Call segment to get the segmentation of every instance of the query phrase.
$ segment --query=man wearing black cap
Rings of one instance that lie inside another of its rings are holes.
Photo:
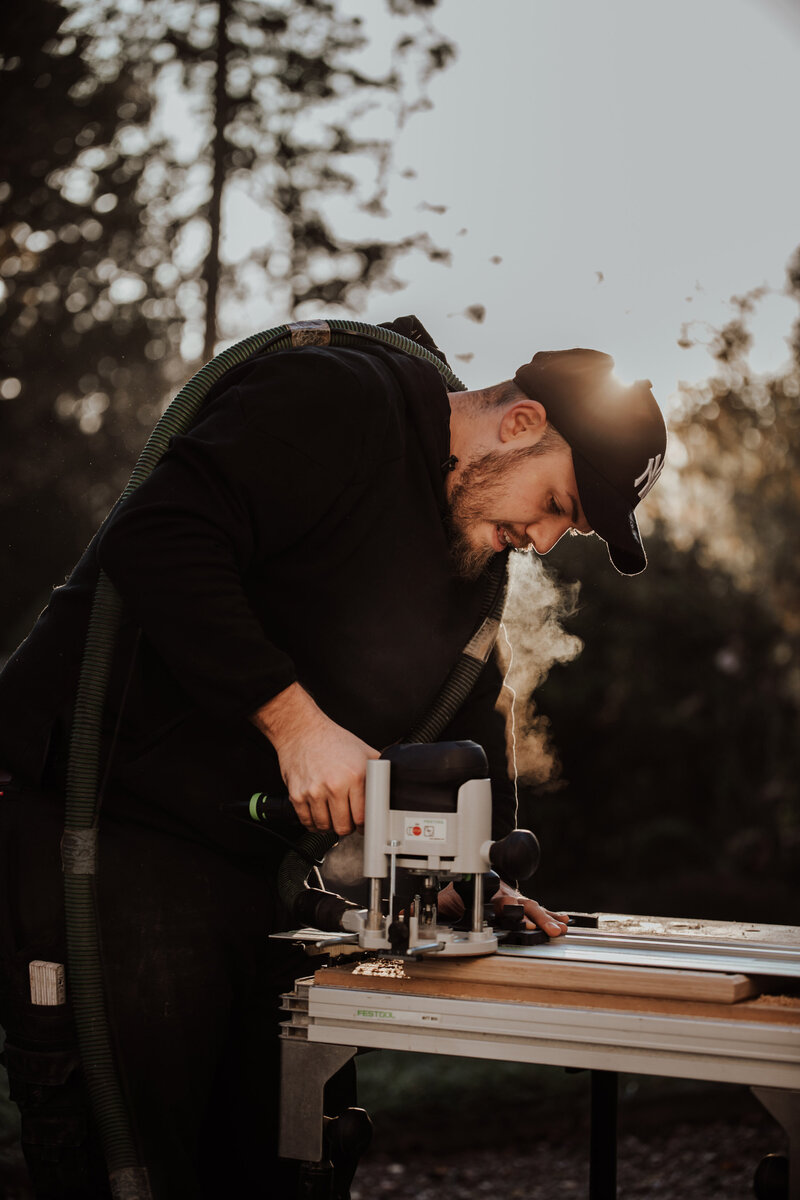
[[[452,394],[451,447],[456,460],[448,489],[459,569],[468,574],[480,571],[491,556],[507,545],[546,554],[567,531],[598,534],[607,544],[612,563],[622,574],[634,575],[646,568],[646,558],[633,509],[657,481],[663,467],[666,442],[665,425],[647,380],[626,387],[613,375],[613,358],[595,350],[542,351],[517,371],[513,382],[475,392]]]
[[[465,580],[478,580],[493,556],[509,549],[546,555],[565,533],[597,534],[607,543],[610,559],[620,574],[633,575],[643,571],[647,562],[634,511],[661,474],[666,446],[666,428],[648,380],[626,386],[613,374],[614,359],[600,351],[579,349],[538,353],[508,381],[481,390],[450,393],[449,456],[444,462],[450,556],[456,574]],[[364,764],[378,752],[329,720],[297,682],[258,711],[253,720],[278,750],[283,774],[301,818],[310,829],[335,827],[342,834],[362,824]],[[561,915],[525,898],[526,921],[557,937],[567,929]],[[505,886],[496,898],[496,905],[521,899]],[[442,906],[446,912],[451,901],[450,888]]]
[[[222,376],[189,432],[176,438],[151,475],[118,507],[0,676],[0,766],[11,772],[20,802],[0,805],[0,816],[10,824],[0,876],[15,883],[10,912],[0,912],[1,1000],[10,1076],[21,1106],[31,1168],[37,1156],[52,1196],[105,1197],[104,1186],[56,1189],[53,1179],[83,1163],[85,1123],[68,1101],[81,1093],[67,1010],[43,1010],[30,1002],[28,963],[64,961],[59,848],[68,742],[81,652],[97,570],[105,570],[123,601],[122,625],[110,685],[103,750],[105,786],[98,881],[105,972],[122,1073],[157,1200],[260,1194],[275,1178],[268,1132],[274,1125],[273,993],[288,968],[265,935],[284,920],[274,880],[281,851],[258,829],[239,824],[220,810],[223,800],[287,789],[304,825],[346,834],[363,821],[365,762],[413,730],[485,616],[485,565],[511,547],[546,553],[568,529],[604,537],[617,570],[633,575],[646,565],[633,510],[662,470],[666,433],[648,384],[620,385],[609,357],[587,349],[538,354],[505,385],[449,395],[435,366],[391,347],[356,341],[347,347],[310,346],[252,358]],[[502,719],[494,710],[503,675],[491,656],[470,696],[441,735],[443,740],[471,738],[485,746],[493,784],[493,837],[502,836],[515,822]],[[565,918],[526,898],[525,917],[555,937],[565,931]],[[396,331],[433,346],[415,318],[395,322]]]

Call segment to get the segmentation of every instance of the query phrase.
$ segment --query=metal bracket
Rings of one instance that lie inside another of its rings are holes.
[[[280,1157],[318,1163],[323,1157],[323,1131],[324,1119],[323,1096],[325,1083],[358,1052],[356,1047],[327,1045],[289,1038],[281,1040],[281,1096],[279,1142]]]

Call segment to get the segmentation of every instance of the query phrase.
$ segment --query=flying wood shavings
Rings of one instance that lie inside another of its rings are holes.
[[[470,352],[466,352],[468,353],[457,354],[454,356],[456,360],[461,362],[468,363],[472,361],[474,357],[474,353]]]
[[[369,200],[360,205],[360,210],[370,215],[383,217],[388,215],[388,210],[381,196],[376,195]]]
[[[498,265],[498,264],[502,263],[502,256],[498,255],[494,255],[490,257],[489,262],[494,265]]]
[[[459,313],[448,313],[448,318],[459,316],[463,316],[476,323],[482,323],[486,315],[486,309],[484,305],[480,304],[474,304],[467,307]]]
[[[436,204],[432,204],[426,201],[422,201],[417,207],[419,211],[429,211],[439,215],[446,213],[447,209],[447,205]]]

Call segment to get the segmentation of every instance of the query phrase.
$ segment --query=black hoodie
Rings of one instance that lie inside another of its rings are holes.
[[[243,852],[259,848],[250,831],[219,815],[219,804],[257,790],[281,790],[277,756],[247,718],[297,679],[329,717],[379,750],[403,737],[425,712],[478,621],[483,584],[454,578],[448,552],[443,465],[449,454],[449,403],[444,383],[432,364],[381,345],[355,349],[308,347],[257,357],[227,373],[211,393],[193,429],[176,439],[149,478],[112,514],[64,587],[57,589],[36,627],[0,674],[0,761],[27,782],[61,786],[66,743],[90,596],[100,565],[124,599],[124,616],[108,707],[109,732],[129,681],[106,806],[114,814]],[[472,698],[442,737],[472,737],[486,746],[496,784],[495,836],[513,825],[501,718],[493,711],[501,676],[491,661]]]

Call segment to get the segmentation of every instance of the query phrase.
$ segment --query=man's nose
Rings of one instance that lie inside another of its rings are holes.
[[[557,543],[570,527],[570,523],[566,516],[562,517],[552,516],[528,526],[525,531],[528,538],[537,554],[546,555]]]

